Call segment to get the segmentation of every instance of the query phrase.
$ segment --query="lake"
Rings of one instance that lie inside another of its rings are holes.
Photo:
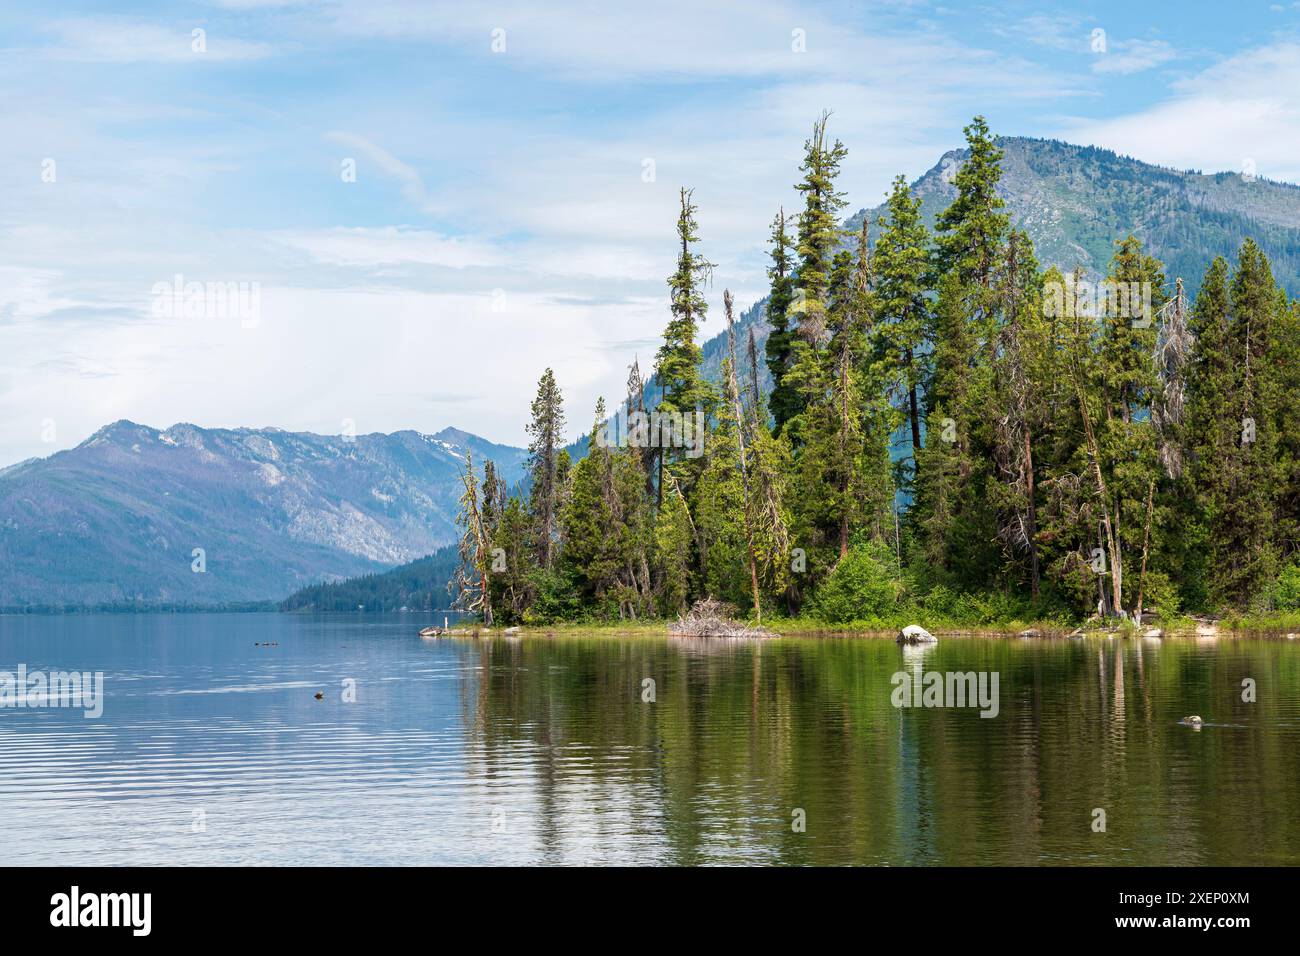
[[[1276,638],[1197,640],[943,638],[935,648],[901,648],[881,637],[791,638],[755,642],[697,641],[604,634],[420,640],[421,615],[192,614],[0,617],[0,672],[103,672],[102,716],[67,707],[0,707],[0,864],[886,864],[895,865],[1068,864],[1229,865],[1300,864],[1300,644]],[[920,690],[931,672],[996,676],[996,706],[894,706],[903,686]],[[1178,722],[1194,713],[1207,722],[1200,730]]]

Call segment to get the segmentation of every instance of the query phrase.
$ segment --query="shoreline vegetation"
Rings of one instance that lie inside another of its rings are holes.
[[[896,636],[904,626],[919,623],[938,636],[1066,637],[1076,635],[1110,634],[1122,637],[1140,636],[1156,629],[1165,637],[1206,636],[1209,628],[1220,636],[1255,634],[1300,637],[1300,611],[1280,610],[1229,614],[1220,618],[1180,615],[1167,619],[1147,614],[1142,625],[1113,619],[973,619],[931,614],[919,608],[906,608],[888,616],[832,622],[808,616],[767,616],[760,627],[774,636]],[[281,613],[365,617],[401,615],[411,621],[413,629],[449,611],[423,608],[286,608],[283,602],[263,601],[212,605],[131,603],[87,605],[43,605],[0,608],[0,617],[114,614],[232,614]],[[601,620],[591,619],[531,621],[509,626],[512,633],[527,636],[605,633],[638,636],[691,636],[673,629],[678,619]],[[480,622],[460,621],[452,624],[442,636],[504,635],[508,626],[488,627]],[[758,622],[725,618],[738,629],[760,630]],[[760,633],[735,633],[735,637],[762,637]]]
[[[855,638],[896,640],[901,628],[874,621],[830,625],[816,620],[775,618],[764,621],[763,630],[770,634],[710,634],[696,635],[673,633],[672,622],[661,621],[541,624],[491,628],[471,622],[453,625],[441,638],[550,637],[615,636],[619,637],[730,640],[758,640],[774,638]],[[1218,620],[1211,630],[1195,621],[1181,621],[1164,627],[1157,623],[1140,627],[1093,621],[1070,627],[1051,622],[1009,622],[1003,625],[958,625],[939,622],[925,628],[941,639],[976,637],[1028,640],[1055,640],[1096,637],[1110,637],[1120,639],[1230,639],[1243,636],[1295,640],[1300,638],[1300,625],[1293,620],[1283,623],[1269,618]]]

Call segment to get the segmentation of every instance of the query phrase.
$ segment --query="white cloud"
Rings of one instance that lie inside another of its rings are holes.
[[[1195,168],[1210,171],[1241,171],[1246,160],[1252,160],[1259,176],[1295,182],[1300,180],[1300,44],[1285,42],[1249,50],[1233,56],[1175,85],[1175,96],[1150,108],[1100,120],[1078,120],[1065,124],[1056,134],[1065,139],[1103,146],[1156,163],[1182,169]]]

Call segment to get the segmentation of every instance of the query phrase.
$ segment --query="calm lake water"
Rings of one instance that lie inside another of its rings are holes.
[[[421,641],[418,615],[296,616],[264,615],[0,617],[0,671],[103,671],[106,701],[98,720],[72,709],[0,708],[0,864],[1151,864],[1300,864],[1300,642],[1273,639],[1041,640],[950,638],[928,650],[904,649],[879,638],[784,639],[751,643],[595,636]],[[998,673],[998,715],[983,719],[976,708],[894,708],[892,675],[920,671]],[[1257,702],[1242,701],[1244,678],[1255,680]],[[1205,717],[1200,731],[1178,723],[1189,713]],[[1096,808],[1105,810],[1105,832],[1093,832]],[[344,701],[344,681],[355,681],[355,702]]]

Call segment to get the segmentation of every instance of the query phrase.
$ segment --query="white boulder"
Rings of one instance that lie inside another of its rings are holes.
[[[919,625],[912,624],[905,627],[901,630],[896,640],[898,643],[911,644],[936,643],[938,639]]]

